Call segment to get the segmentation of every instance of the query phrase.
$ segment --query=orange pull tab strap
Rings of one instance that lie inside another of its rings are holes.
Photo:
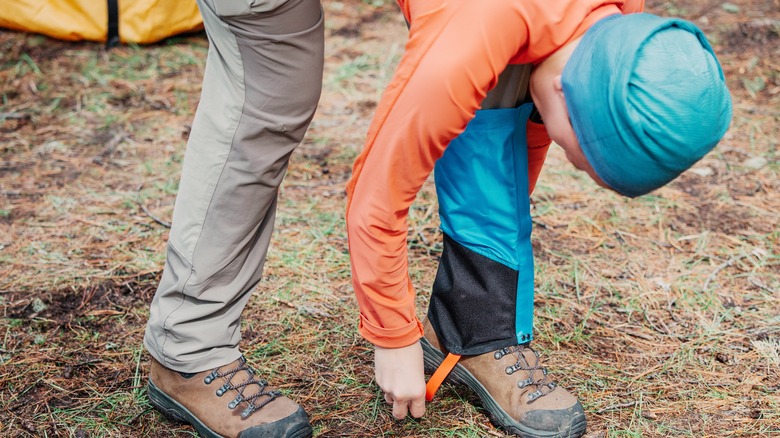
[[[461,356],[453,353],[449,353],[428,381],[426,385],[426,401],[430,402],[433,398],[436,392],[457,363]]]

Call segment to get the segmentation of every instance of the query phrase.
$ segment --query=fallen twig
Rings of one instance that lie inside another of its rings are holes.
[[[757,279],[753,277],[749,277],[748,279],[750,283],[759,288],[771,293],[775,293],[775,290],[769,287]]]
[[[30,115],[25,113],[24,114],[16,113],[0,113],[0,120],[28,120],[30,119]]]
[[[596,411],[596,414],[600,414],[605,413],[611,411],[627,408],[636,406],[639,403],[636,401],[632,401],[626,403],[611,405]]]
[[[142,183],[137,190],[137,203],[145,214],[153,220],[159,224],[167,228],[171,228],[171,223],[163,220],[159,218],[149,211],[145,204],[141,200],[140,194],[143,187]]]
[[[732,265],[737,261],[747,256],[748,255],[743,253],[733,257],[728,260],[717,267],[706,279],[702,289],[706,291],[709,285],[715,278],[719,272]]]

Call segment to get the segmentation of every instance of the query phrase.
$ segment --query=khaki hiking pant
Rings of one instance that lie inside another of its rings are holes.
[[[274,224],[278,190],[287,168],[290,155],[301,141],[314,113],[320,97],[323,67],[324,35],[322,8],[319,0],[197,0],[210,44],[206,64],[201,97],[187,146],[168,244],[163,274],[152,302],[144,343],[151,355],[166,367],[183,372],[196,372],[224,365],[239,358],[240,316],[254,288],[260,279]]]

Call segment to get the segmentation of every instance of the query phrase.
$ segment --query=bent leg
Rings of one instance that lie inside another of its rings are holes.
[[[240,316],[252,290],[259,280],[273,229],[278,189],[286,170],[290,154],[302,139],[317,106],[321,88],[323,53],[323,21],[319,0],[274,0],[254,2],[242,10],[226,0],[200,0],[199,4],[210,43],[201,98],[186,151],[163,275],[152,303],[144,344],[154,358],[171,369],[190,372],[213,368],[239,358]]]

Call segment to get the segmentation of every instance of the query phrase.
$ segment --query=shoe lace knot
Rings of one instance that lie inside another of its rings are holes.
[[[243,401],[247,405],[241,414],[241,418],[247,418],[254,412],[260,409],[283,394],[277,390],[267,390],[268,384],[266,380],[258,378],[254,369],[247,365],[245,357],[241,356],[236,367],[226,371],[220,371],[220,368],[214,369],[204,379],[204,383],[209,385],[219,378],[225,378],[225,383],[216,390],[216,396],[221,397],[230,391],[236,391],[236,397],[231,401],[227,405],[230,410],[235,410]],[[239,379],[237,384],[233,382],[234,377],[242,371],[245,375],[242,380]]]
[[[518,388],[523,389],[533,385],[536,389],[527,395],[529,404],[534,401],[552,392],[555,388],[556,384],[548,378],[548,370],[540,364],[541,361],[539,353],[531,347],[522,345],[516,345],[497,350],[494,354],[494,359],[499,360],[506,356],[511,355],[515,355],[515,363],[506,367],[505,372],[510,375],[518,371],[525,371],[527,374],[527,378],[517,381]],[[531,364],[525,356],[529,350],[532,354],[532,362]]]

